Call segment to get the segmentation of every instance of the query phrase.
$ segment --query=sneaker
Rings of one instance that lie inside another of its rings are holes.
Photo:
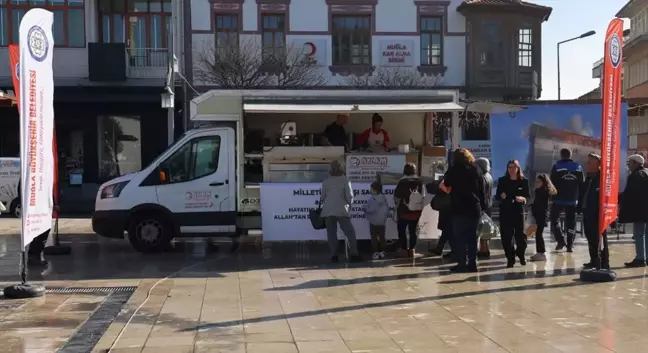
[[[386,255],[384,251],[382,251],[377,254],[379,254],[379,258],[382,259],[383,259],[387,256]]]
[[[546,255],[543,253],[536,253],[530,257],[530,261],[534,262],[538,262],[545,261],[547,260]]]
[[[567,250],[565,250],[569,253],[573,253],[573,248],[571,247],[567,247]]]
[[[526,258],[523,256],[521,256],[520,258],[519,256],[520,263],[523,267],[524,266],[527,264]]]
[[[593,263],[590,262],[588,263],[583,264],[583,269],[592,269],[596,267]]]
[[[505,267],[509,268],[513,268],[515,264],[515,260],[508,260],[507,262],[507,266]]]
[[[558,251],[563,250],[561,249],[565,248],[566,244],[564,243],[558,243],[556,246],[555,250]]]
[[[645,267],[646,265],[646,264],[645,260],[641,260],[635,259],[630,262],[628,262],[624,264],[625,266],[630,268],[641,267]]]
[[[374,252],[372,256],[373,261],[374,260],[376,260],[380,259],[380,253],[378,252]]]

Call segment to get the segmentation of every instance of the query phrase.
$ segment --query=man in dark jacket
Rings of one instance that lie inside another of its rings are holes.
[[[636,256],[634,260],[624,264],[628,267],[642,267],[646,266],[646,239],[648,236],[648,170],[644,167],[645,159],[640,155],[631,155],[628,160],[628,167],[630,171],[620,205],[619,218],[619,223],[632,223],[636,252]]]
[[[600,164],[601,157],[596,154],[592,153],[588,155],[587,174],[579,202],[578,211],[583,213],[584,227],[584,232],[588,242],[590,258],[590,262],[583,265],[584,268],[598,268],[599,264],[604,269],[609,269],[609,254],[605,251],[600,253],[600,247],[599,220]],[[607,243],[607,235],[605,231],[602,236],[603,242]]]
[[[558,244],[555,250],[561,250],[567,245],[567,252],[572,252],[573,242],[575,238],[576,208],[578,203],[580,190],[584,181],[584,174],[582,166],[571,159],[572,153],[570,149],[562,149],[560,152],[561,160],[554,165],[551,171],[550,178],[558,193],[553,197],[550,212],[550,221],[551,229]],[[564,237],[558,221],[560,213],[565,211],[565,227],[567,231],[567,241]]]

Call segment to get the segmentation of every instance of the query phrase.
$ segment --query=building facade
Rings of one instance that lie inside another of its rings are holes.
[[[319,84],[338,89],[360,86],[409,89],[424,88],[457,89],[467,99],[501,101],[538,99],[541,93],[541,27],[551,14],[551,8],[517,0],[236,0],[191,0],[190,22],[191,45],[185,56],[189,79],[197,87],[215,88],[221,86],[236,88],[235,83],[212,73],[219,68],[225,70],[233,62],[245,62],[244,67],[263,66],[263,59],[251,65],[249,56],[263,58],[266,54],[289,49],[312,60]],[[464,127],[462,141],[477,146],[490,143],[487,124]],[[281,82],[260,80],[247,80],[246,88],[264,87],[295,88],[283,86]],[[247,54],[233,58],[226,55],[220,60],[212,54],[230,46],[237,47]],[[232,69],[241,76],[255,77],[248,72]],[[438,136],[438,141],[444,141],[448,136]]]
[[[181,37],[174,41],[169,35],[174,11],[181,11],[179,3],[167,0],[56,0],[47,2],[38,0],[0,1],[0,68],[0,90],[12,92],[13,86],[9,69],[8,44],[17,43],[19,23],[25,12],[34,7],[42,7],[54,13],[53,33],[54,39],[53,64],[55,90],[54,105],[61,183],[61,208],[70,211],[81,211],[92,209],[98,185],[113,177],[138,170],[149,162],[167,146],[167,110],[161,108],[161,94],[164,90],[169,64],[169,49],[171,42],[181,46]],[[19,131],[18,108],[4,106],[0,111],[0,157],[19,156]]]

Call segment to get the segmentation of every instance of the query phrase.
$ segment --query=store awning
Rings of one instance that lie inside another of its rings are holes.
[[[353,105],[340,105],[318,104],[268,104],[246,103],[242,106],[245,112],[258,113],[350,113],[353,109]]]
[[[480,101],[475,102],[463,102],[461,103],[466,111],[471,112],[485,114],[498,114],[513,113],[527,109],[527,107],[518,105],[514,105],[505,103],[494,102]]]
[[[355,113],[378,112],[402,113],[415,112],[463,111],[465,108],[458,104],[450,102],[442,103],[406,104],[303,104],[276,104],[254,103],[244,103],[244,111],[255,113]]]

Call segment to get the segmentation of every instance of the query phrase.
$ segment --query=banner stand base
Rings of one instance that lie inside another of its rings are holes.
[[[580,276],[580,280],[586,282],[611,282],[615,281],[617,276],[615,272],[611,270],[599,269],[587,269],[581,271]]]
[[[67,255],[71,254],[71,247],[64,245],[51,245],[53,246],[49,246],[45,247],[43,251],[45,255]]]
[[[21,284],[15,285],[4,288],[3,292],[5,298],[14,299],[23,299],[40,297],[45,295],[45,287],[38,284],[23,283]]]

